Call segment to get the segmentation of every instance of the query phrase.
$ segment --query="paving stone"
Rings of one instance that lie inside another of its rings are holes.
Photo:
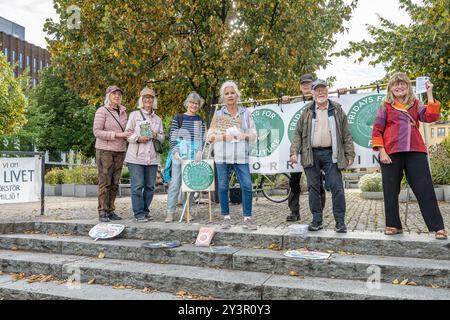
[[[97,210],[97,198],[92,198],[47,197],[45,204],[46,208],[45,216],[40,216],[37,211],[39,204],[26,204],[0,205],[0,222],[23,221],[63,220],[86,219],[92,222],[97,221],[98,217]],[[352,228],[348,230],[369,231],[384,231],[384,204],[382,200],[367,200],[363,199],[359,190],[347,189],[345,193],[347,206],[346,219],[346,224]],[[258,226],[284,229],[292,223],[284,221],[289,212],[287,202],[279,204],[271,202],[264,198],[254,198],[253,205],[253,219]],[[417,202],[410,202],[408,206],[408,216],[406,220],[405,211],[406,203],[400,203],[400,216],[405,231],[429,234],[420,212]],[[193,205],[192,212],[195,218],[191,225],[216,225],[220,223],[221,218],[219,205],[214,203],[212,207],[213,222],[209,222],[207,210],[207,204]],[[150,209],[155,222],[163,222],[165,218],[167,195],[158,193],[154,198]],[[131,220],[132,214],[130,196],[116,199],[117,212],[126,219]],[[312,219],[309,209],[308,196],[305,192],[300,198],[300,208],[301,218],[298,223],[308,224]],[[331,193],[327,192],[327,198],[324,213],[324,226],[329,229],[333,229],[335,225],[332,209]],[[238,225],[242,222],[242,205],[231,205],[230,207],[233,224]],[[441,201],[439,205],[446,226],[450,226],[450,203]],[[177,208],[179,217],[182,207]]]

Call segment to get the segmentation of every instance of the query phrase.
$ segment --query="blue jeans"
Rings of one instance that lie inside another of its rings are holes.
[[[172,171],[170,183],[168,191],[167,206],[167,213],[176,213],[176,208],[178,201],[178,197],[180,190],[182,182],[181,175],[181,162],[173,159],[172,166]],[[189,197],[190,201],[190,205],[193,202],[194,192],[191,192]],[[183,194],[183,203],[185,200],[185,194]]]
[[[344,188],[342,178],[341,171],[338,169],[337,164],[332,162],[332,151],[330,147],[329,149],[313,149],[313,167],[304,168],[307,178],[309,197],[309,203],[310,209],[313,215],[313,223],[321,224],[323,211],[320,193],[321,173],[322,169],[325,173],[325,178],[331,190],[332,196],[333,215],[338,226],[339,225],[344,224],[346,207]]]
[[[242,200],[243,212],[244,217],[250,217],[252,214],[252,185],[250,172],[248,163],[244,164],[230,164],[223,163],[219,164],[216,164],[218,180],[218,184],[219,198],[221,209],[221,215],[229,215],[229,174],[231,167],[235,170],[241,189],[242,196]]]
[[[154,193],[157,170],[158,166],[156,165],[146,165],[134,164],[128,163],[128,165],[130,176],[132,208],[135,218],[144,217],[149,214],[149,207],[152,201]]]

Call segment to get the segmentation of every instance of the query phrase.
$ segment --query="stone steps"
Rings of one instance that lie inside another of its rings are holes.
[[[13,281],[10,275],[2,275],[0,278],[0,299],[7,300],[98,300],[180,300],[175,294],[163,292],[153,292],[145,293],[139,290],[127,289],[114,289],[114,287],[95,284],[89,284],[85,283],[66,285],[68,284],[59,284],[56,282],[37,282],[29,283],[24,280]]]
[[[88,235],[89,230],[99,222],[91,220],[75,221],[52,221],[0,223],[0,270],[5,274],[23,272],[27,275],[52,275],[59,279],[67,279],[75,273],[81,276],[81,293],[69,292],[67,286],[54,283],[29,283],[14,282],[0,275],[0,298],[35,299],[98,299],[99,292],[106,289],[104,297],[112,299],[176,299],[175,292],[184,291],[197,295],[223,299],[450,299],[450,241],[436,241],[433,236],[407,234],[392,236],[370,232],[350,232],[346,234],[338,234],[332,231],[311,232],[302,237],[289,235],[286,229],[261,228],[255,232],[242,230],[240,226],[235,226],[228,230],[221,230],[217,225],[213,246],[229,246],[225,252],[214,252],[208,247],[196,247],[193,243],[201,226],[197,224],[164,223],[152,222],[143,224],[127,221],[118,221],[127,226],[119,239],[103,241],[93,241]],[[283,254],[286,250],[300,248],[333,252],[329,260],[308,260],[287,258]],[[179,240],[184,244],[180,247],[171,249],[149,249],[141,246],[145,241]],[[117,291],[109,286],[120,284],[141,288],[153,288],[159,291],[149,294],[134,289],[115,296]],[[371,284],[366,282],[378,269],[381,283]],[[393,279],[413,281],[416,285],[392,285]],[[95,278],[95,285],[86,284]]]
[[[339,234],[332,231],[322,230],[318,232],[310,232],[304,237],[289,235],[286,229],[261,228],[256,231],[244,231],[239,225],[227,230],[221,230],[219,226],[212,226],[217,230],[213,240],[214,245],[222,246],[227,245],[242,248],[247,248],[277,246],[284,249],[306,248],[320,251],[331,250],[337,252],[342,251],[355,253],[363,255],[376,255],[443,260],[450,260],[450,241],[435,240],[433,235],[425,235],[407,234],[388,236],[378,232],[350,232],[346,234]],[[196,239],[200,225],[177,223],[168,224],[159,222],[153,222],[142,224],[126,221],[122,223],[127,226],[121,237],[127,239],[136,239],[152,241],[172,240],[176,239],[189,244]],[[91,221],[49,222],[36,222],[34,226],[27,226],[37,231],[44,233],[68,233],[86,236],[91,228],[99,222],[90,220]],[[21,232],[11,228],[11,232]],[[23,225],[20,230],[27,229]]]
[[[219,298],[250,299],[423,299],[437,300],[442,299],[450,299],[450,290],[443,288],[435,289],[419,286],[404,286],[388,284],[381,284],[379,289],[368,289],[365,281],[320,278],[310,277],[294,277],[261,272],[220,269],[169,264],[159,264],[117,259],[101,259],[82,256],[48,253],[0,250],[0,263],[1,269],[4,273],[23,272],[27,275],[36,274],[52,275],[61,279],[66,279],[79,272],[82,284],[94,278],[96,284],[105,285],[121,284],[134,286],[138,288],[150,287],[167,292],[175,292],[182,290],[201,295]],[[41,294],[44,289],[40,288]],[[28,296],[33,298],[32,293]],[[0,298],[2,294],[0,289]]]
[[[329,260],[311,260],[287,258],[282,254],[286,251],[277,251],[265,249],[239,248],[228,247],[226,252],[214,253],[207,247],[198,247],[191,244],[184,244],[180,247],[171,249],[150,249],[142,247],[144,240],[126,239],[119,239],[94,242],[91,238],[83,236],[52,236],[44,234],[9,234],[0,236],[0,248],[80,256],[98,257],[101,252],[105,258],[144,262],[199,266],[203,267],[287,274],[293,271],[303,276],[316,277],[338,278],[354,280],[366,280],[370,274],[366,273],[369,267],[379,266],[381,274],[381,281],[390,283],[396,279],[408,279],[419,285],[436,285],[450,288],[450,260],[438,260],[398,257],[362,255],[348,255],[333,253]]]

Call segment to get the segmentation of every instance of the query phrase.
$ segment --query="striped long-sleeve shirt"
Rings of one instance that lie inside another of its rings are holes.
[[[206,137],[206,125],[198,115],[193,116],[189,116],[185,114],[180,115],[176,115],[172,122],[170,133],[170,145],[171,151],[174,155],[177,151],[182,158],[190,159],[190,160],[194,159],[196,151],[202,150]],[[180,129],[179,122],[177,117],[182,116],[182,124]],[[181,146],[183,150],[179,150]]]
[[[400,105],[392,105],[385,102],[378,111],[374,124],[372,134],[372,142],[373,150],[377,151],[379,147],[384,147],[387,154],[391,154],[401,152],[427,152],[424,142],[419,130],[419,121],[428,123],[437,121],[440,116],[440,104],[436,99],[434,103],[430,102],[426,107],[423,103],[416,99],[412,107],[407,109]],[[405,114],[406,111],[411,117]]]

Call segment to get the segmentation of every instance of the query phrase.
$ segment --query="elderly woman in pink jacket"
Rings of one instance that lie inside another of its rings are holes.
[[[155,114],[157,103],[154,90],[146,87],[141,91],[138,103],[138,110],[131,113],[125,130],[133,132],[128,138],[129,144],[125,160],[129,169],[130,174],[131,194],[132,206],[134,217],[137,222],[146,222],[152,219],[150,215],[149,207],[152,201],[153,197],[158,166],[160,163],[160,155],[155,149],[154,139],[158,140],[162,144],[165,138],[162,122],[161,118]]]
[[[99,179],[98,206],[99,220],[102,222],[108,222],[111,220],[122,220],[115,212],[115,201],[124,161],[126,148],[126,140],[132,133],[124,131],[127,121],[127,117],[126,108],[121,105],[122,95],[122,90],[116,86],[107,87],[104,105],[97,110],[93,124],[93,132],[96,139],[95,147],[96,149],[96,161],[98,169]]]

